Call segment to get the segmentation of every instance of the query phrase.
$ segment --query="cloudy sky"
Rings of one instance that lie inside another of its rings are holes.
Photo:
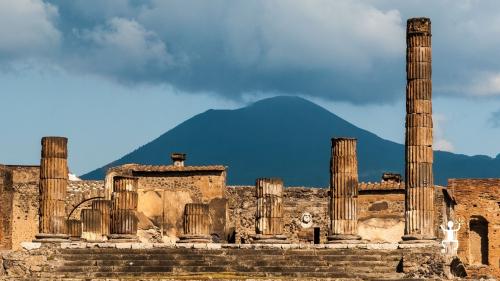
[[[500,150],[500,1],[484,0],[401,1],[397,0],[350,1],[310,0],[213,0],[209,1],[183,0],[0,0],[0,118],[2,125],[0,140],[0,163],[38,163],[41,137],[47,135],[62,135],[70,138],[70,168],[79,175],[111,161],[149,141],[193,115],[211,108],[237,108],[264,97],[279,95],[300,95],[320,104],[343,118],[384,138],[402,143],[404,134],[405,56],[405,27],[407,18],[421,16],[431,17],[433,32],[433,70],[435,137],[435,148],[470,155],[483,154],[495,157]]]

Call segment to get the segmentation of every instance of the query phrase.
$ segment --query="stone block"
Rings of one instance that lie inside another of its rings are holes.
[[[217,243],[208,243],[207,245],[207,249],[221,249],[222,247],[222,245]]]
[[[336,243],[338,244],[333,243],[331,244],[324,244],[325,246],[325,248],[330,249],[346,249],[348,248],[348,244]]]
[[[373,244],[375,243],[369,243],[371,244],[367,244],[367,249],[380,250],[393,250],[398,249],[398,243],[379,243]]]
[[[165,243],[154,243],[152,244],[154,248],[175,248],[175,244]]]
[[[101,248],[116,248],[116,243],[97,243],[96,247]]]
[[[42,243],[38,242],[22,242],[21,245],[22,248],[28,251],[34,250],[35,249],[39,249],[41,247]],[[61,243],[64,244],[68,244],[66,243]]]
[[[132,243],[131,248],[134,249],[151,249],[153,248],[153,244],[151,243]]]
[[[174,247],[179,248],[194,248],[194,244],[192,243],[179,243],[174,245],[176,246]]]
[[[116,248],[119,249],[131,249],[132,247],[132,243],[116,243]]]

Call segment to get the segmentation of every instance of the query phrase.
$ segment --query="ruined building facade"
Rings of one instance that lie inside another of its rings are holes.
[[[74,251],[91,256],[104,250],[93,247],[111,248],[110,255],[118,254],[120,248],[135,249],[166,248],[167,254],[187,252],[178,248],[204,247],[208,250],[218,249],[217,254],[231,260],[237,266],[230,268],[206,266],[215,270],[236,272],[250,270],[260,264],[266,264],[266,270],[280,267],[274,259],[257,261],[254,267],[236,262],[248,256],[260,256],[261,252],[244,252],[257,249],[263,244],[273,249],[268,253],[293,260],[294,251],[323,259],[318,261],[328,267],[330,254],[352,258],[375,252],[380,259],[389,257],[393,272],[422,271],[421,263],[428,263],[425,270],[431,271],[440,266],[457,270],[464,263],[469,273],[500,274],[500,179],[450,179],[447,187],[436,186],[433,182],[431,48],[431,24],[428,18],[415,18],[407,21],[407,60],[405,166],[405,181],[401,176],[388,173],[377,183],[358,183],[357,140],[348,136],[336,136],[332,139],[329,188],[286,187],[286,179],[258,178],[254,186],[226,186],[227,167],[221,165],[205,166],[186,166],[186,154],[172,153],[172,165],[151,165],[127,164],[110,168],[104,181],[69,181],[67,162],[67,139],[59,137],[43,137],[40,166],[0,165],[0,249],[21,250],[25,241],[36,241],[28,247],[59,243],[52,249],[56,254],[65,253],[69,258],[78,259],[70,250],[64,252],[62,245],[90,250]],[[460,224],[458,234],[459,250],[457,256],[445,258],[441,253],[437,242],[443,238],[441,227],[451,220]],[[167,270],[160,267],[149,270]],[[300,267],[293,265],[290,270]]]

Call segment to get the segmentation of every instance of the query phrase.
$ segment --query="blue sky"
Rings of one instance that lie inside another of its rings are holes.
[[[435,148],[469,155],[480,154],[495,156],[500,152],[500,15],[500,2],[487,0],[397,1],[258,0],[254,1],[224,0],[203,1],[121,0],[0,0],[0,118],[3,122],[0,140],[0,163],[35,163],[39,162],[40,138],[46,135],[61,135],[70,137],[70,169],[78,175],[111,161],[149,141],[193,115],[211,108],[237,108],[264,97],[279,95],[300,95],[320,104],[345,119],[382,137],[402,143],[404,135],[405,47],[405,24],[408,17],[426,16],[431,18],[433,33],[433,67]]]

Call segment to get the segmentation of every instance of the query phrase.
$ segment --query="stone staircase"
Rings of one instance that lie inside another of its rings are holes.
[[[396,272],[401,259],[401,250],[334,249],[233,249],[229,248],[209,249],[165,248],[136,249],[100,248],[80,248],[78,249],[59,249],[53,260],[45,266],[42,271],[33,276],[42,279],[53,280],[57,279],[80,280],[106,280],[110,278],[117,280],[223,280],[261,279],[270,280],[282,279],[289,280],[332,280],[336,279],[353,280],[403,280],[403,274]]]

